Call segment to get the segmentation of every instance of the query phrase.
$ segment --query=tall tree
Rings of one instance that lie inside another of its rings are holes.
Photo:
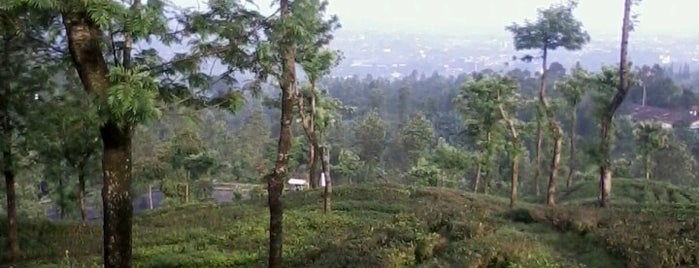
[[[510,138],[509,147],[511,158],[511,182],[510,203],[510,207],[515,208],[518,196],[519,174],[520,156],[522,152],[522,147],[520,135],[515,120],[516,104],[518,100],[517,92],[518,88],[516,81],[506,77],[495,77],[493,82],[497,83],[491,87],[496,91],[494,100],[497,104],[499,113],[501,118],[504,122],[509,131]]]
[[[519,173],[519,167],[521,151],[521,143],[518,128],[516,125],[514,115],[516,109],[518,85],[514,79],[497,75],[490,76],[477,76],[474,80],[470,80],[464,88],[464,92],[463,98],[470,97],[470,108],[473,114],[477,118],[482,118],[485,129],[479,130],[485,133],[485,139],[480,142],[489,143],[484,146],[493,148],[495,141],[492,137],[493,133],[503,126],[509,131],[510,141],[508,145],[511,157],[511,198],[510,205],[514,207],[517,200],[517,192]],[[475,128],[474,124],[478,121],[472,121],[471,126]],[[486,164],[486,170],[489,170],[489,164]],[[480,156],[481,159],[489,156]]]
[[[363,120],[359,124],[355,130],[355,140],[359,143],[357,144],[359,157],[365,164],[365,170],[367,173],[368,178],[373,178],[372,176],[376,175],[375,170],[382,161],[382,157],[385,147],[386,131],[386,127],[383,120],[375,110],[373,110],[366,114]]]
[[[527,21],[522,25],[514,24],[505,28],[514,35],[515,49],[520,50],[530,50],[535,49],[541,51],[542,68],[539,95],[539,100],[546,116],[553,141],[553,148],[547,198],[547,205],[555,205],[555,196],[557,176],[560,159],[563,132],[560,125],[555,118],[555,113],[550,106],[546,97],[546,85],[548,53],[562,47],[567,50],[580,50],[590,39],[588,34],[583,28],[582,23],[573,16],[573,10],[578,4],[574,1],[569,1],[566,5],[556,4],[546,9],[538,10],[538,18],[536,22]],[[522,58],[531,61],[533,57],[528,55]]]
[[[317,158],[322,156],[320,155],[316,156],[319,145],[319,139],[318,132],[315,128],[317,117],[317,82],[323,75],[328,74],[333,66],[336,62],[336,57],[334,52],[329,50],[319,51],[305,51],[310,55],[305,55],[306,57],[302,60],[301,64],[308,78],[311,87],[305,93],[297,92],[296,95],[297,104],[303,128],[306,135],[309,146],[309,178],[311,187],[315,188],[318,184],[318,163]],[[308,109],[304,108],[307,103]]]
[[[317,115],[316,106],[317,84],[320,78],[328,74],[339,62],[338,52],[322,47],[328,44],[332,37],[330,33],[339,27],[336,16],[332,16],[328,21],[324,17],[328,3],[324,0],[296,0],[293,4],[293,15],[295,23],[304,30],[295,36],[298,50],[296,57],[298,62],[303,68],[311,88],[302,93],[297,90],[295,94],[303,128],[309,145],[309,178],[311,187],[315,188],[318,184],[318,159],[323,158],[318,153],[318,134],[315,130],[315,122]],[[308,112],[304,107],[307,100]]]
[[[417,164],[417,160],[421,157],[434,142],[435,136],[434,126],[423,113],[418,113],[413,116],[401,130],[400,140],[403,151],[407,155],[411,165]]]
[[[316,155],[321,161],[321,167],[322,173],[325,177],[324,202],[324,211],[327,215],[331,210],[331,204],[332,184],[330,168],[330,147],[328,142],[325,137],[328,130],[335,125],[338,116],[338,111],[345,108],[340,101],[324,94],[318,96],[315,124],[315,129],[317,132],[319,146],[317,148],[318,152]]]
[[[218,91],[214,92],[198,90],[206,86],[210,77],[200,73],[199,63],[205,57],[217,57],[228,66],[229,75],[234,70],[261,68],[250,63],[257,59],[246,50],[258,32],[261,19],[258,12],[241,11],[239,1],[212,2],[208,13],[190,13],[175,12],[177,22],[186,25],[182,31],[168,32],[165,14],[166,5],[163,1],[151,0],[144,3],[140,0],[127,1],[115,0],[70,0],[66,1],[50,0],[39,3],[33,0],[12,0],[8,8],[30,6],[34,11],[57,16],[53,22],[58,22],[65,29],[62,42],[66,40],[71,61],[85,89],[97,105],[101,119],[100,130],[103,146],[102,160],[103,178],[102,198],[103,206],[104,267],[132,267],[131,251],[132,209],[130,192],[132,175],[131,142],[136,124],[160,115],[154,104],[158,93],[165,100],[188,95],[182,103],[191,104],[226,106],[231,109],[238,107],[241,102],[240,94]],[[164,62],[154,49],[135,50],[135,43],[142,41],[150,41],[152,37],[157,37],[167,45],[182,40],[183,36],[204,37],[190,43],[195,51],[189,55],[177,54],[170,62]],[[233,22],[237,27],[230,27]],[[236,47],[229,44],[241,45]]]
[[[493,88],[492,81],[480,75],[476,75],[465,83],[457,100],[461,104],[458,108],[462,114],[465,121],[466,127],[472,137],[476,139],[476,145],[478,148],[478,153],[476,167],[476,173],[472,181],[473,192],[476,192],[481,182],[481,173],[490,171],[492,152],[497,141],[501,130],[499,122],[501,116],[499,112],[499,108],[495,100],[497,92]],[[484,192],[487,192],[488,187],[487,180],[484,184]]]
[[[569,145],[569,153],[568,172],[566,180],[566,189],[571,186],[576,166],[576,157],[577,121],[578,106],[582,101],[585,94],[585,90],[590,78],[586,71],[578,63],[571,71],[571,75],[562,82],[558,88],[561,92],[561,94],[568,107],[568,113],[570,118]]]
[[[624,10],[622,22],[621,37],[619,72],[619,82],[616,94],[610,99],[601,116],[600,129],[601,153],[599,191],[599,203],[600,207],[608,207],[612,184],[611,151],[611,133],[610,129],[614,115],[626,97],[630,88],[629,69],[629,65],[627,61],[629,33],[632,29],[631,14],[631,10],[634,0],[624,0]]]
[[[154,100],[157,89],[156,81],[143,69],[135,68],[132,56],[134,38],[145,37],[155,28],[162,25],[154,24],[162,13],[162,4],[149,1],[146,9],[139,0],[135,0],[129,7],[118,2],[88,1],[69,1],[58,4],[66,31],[71,58],[86,91],[96,96],[96,100],[104,109],[106,119],[100,127],[100,131],[103,144],[103,157],[102,161],[103,175],[102,199],[103,205],[104,267],[132,267],[132,217],[133,211],[130,192],[132,176],[131,143],[135,124],[157,116]],[[113,59],[117,67],[110,68],[104,56],[103,29],[111,27],[123,29],[123,46],[120,52],[114,46],[110,49],[121,54]],[[121,20],[122,24],[112,25],[111,19]],[[154,12],[146,16],[142,15],[147,11]]]
[[[281,112],[279,136],[277,155],[273,172],[268,177],[268,202],[270,214],[268,267],[273,268],[282,267],[283,218],[283,205],[281,200],[287,169],[288,157],[291,146],[292,137],[291,126],[293,119],[294,94],[297,92],[296,85],[297,81],[295,65],[296,61],[296,48],[295,39],[293,35],[294,29],[290,22],[291,18],[290,0],[279,0],[280,13],[279,22],[277,28],[280,32],[277,40],[279,53],[281,60],[281,73],[278,79],[282,94],[281,99]]]
[[[31,12],[25,4],[12,2],[0,4],[0,136],[0,169],[3,174],[5,186],[7,219],[8,223],[7,236],[9,244],[7,256],[10,261],[16,261],[21,256],[17,216],[16,177],[19,171],[19,156],[24,146],[27,127],[29,121],[28,117],[32,112],[31,106],[37,103],[34,94],[47,89],[53,85],[51,77],[57,56],[52,46],[47,45],[45,38],[47,17]]]

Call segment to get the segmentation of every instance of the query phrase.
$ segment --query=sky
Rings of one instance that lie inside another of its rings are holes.
[[[338,15],[343,31],[359,32],[371,30],[411,33],[426,32],[460,34],[495,34],[502,35],[506,34],[504,27],[513,23],[536,18],[536,9],[545,7],[562,0],[329,0],[329,14]],[[699,7],[699,0],[642,0],[640,6],[634,8],[639,17],[639,23],[635,34],[646,36],[662,35],[699,36],[699,19],[695,18]],[[579,5],[575,13],[591,35],[604,35],[620,33],[623,0],[579,0]],[[205,7],[207,0],[172,0],[175,4],[190,7]],[[268,12],[270,0],[254,0],[263,12]]]

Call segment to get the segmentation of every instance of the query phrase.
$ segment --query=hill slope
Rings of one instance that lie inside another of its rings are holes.
[[[289,193],[286,197],[284,255],[285,267],[587,267],[646,267],[664,267],[699,264],[699,227],[697,223],[698,210],[639,210],[629,209],[602,211],[579,208],[546,209],[531,205],[515,210],[507,210],[505,199],[432,188],[408,188],[396,185],[381,184],[357,187],[339,187],[334,193],[333,213],[330,217],[322,214],[320,192]],[[266,262],[268,214],[261,201],[223,206],[199,204],[166,209],[138,216],[135,220],[134,235],[134,259],[136,267],[264,267]],[[99,226],[83,227],[73,224],[22,224],[22,243],[27,252],[26,261],[18,267],[94,267],[99,262],[101,243]]]

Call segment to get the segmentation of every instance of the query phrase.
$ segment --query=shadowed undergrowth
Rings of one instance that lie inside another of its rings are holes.
[[[697,264],[696,244],[699,240],[695,217],[682,215],[699,215],[693,208],[663,210],[650,208],[634,210],[630,208],[605,211],[582,208],[545,209],[538,206],[524,204],[524,209],[508,210],[504,199],[435,188],[413,188],[390,184],[339,187],[334,191],[333,214],[329,216],[322,215],[322,199],[318,190],[285,195],[284,242],[284,267],[624,267],[662,267]],[[134,261],[136,267],[265,267],[267,245],[268,211],[261,200],[247,203],[224,205],[198,204],[169,208],[136,216],[134,224]],[[101,231],[99,226],[82,227],[73,223],[33,223],[22,223],[21,233],[22,245],[25,250],[25,261],[15,267],[93,267],[99,264],[101,249]],[[6,238],[0,237],[4,246]]]

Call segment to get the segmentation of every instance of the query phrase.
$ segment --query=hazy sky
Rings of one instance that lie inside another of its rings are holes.
[[[344,30],[357,31],[372,29],[391,31],[396,30],[406,32],[431,30],[437,32],[472,34],[488,33],[505,34],[504,27],[513,22],[520,22],[527,18],[536,19],[536,9],[562,0],[330,0],[329,13],[338,15]],[[634,10],[640,15],[636,34],[643,35],[668,34],[699,37],[699,20],[696,16],[699,5],[699,0],[642,0],[641,5]],[[614,34],[619,32],[623,5],[623,0],[580,0],[576,14],[591,35],[604,34]],[[172,0],[177,4],[185,6],[196,6],[198,1],[203,8],[208,0]],[[262,10],[269,10],[269,0],[255,0]]]

